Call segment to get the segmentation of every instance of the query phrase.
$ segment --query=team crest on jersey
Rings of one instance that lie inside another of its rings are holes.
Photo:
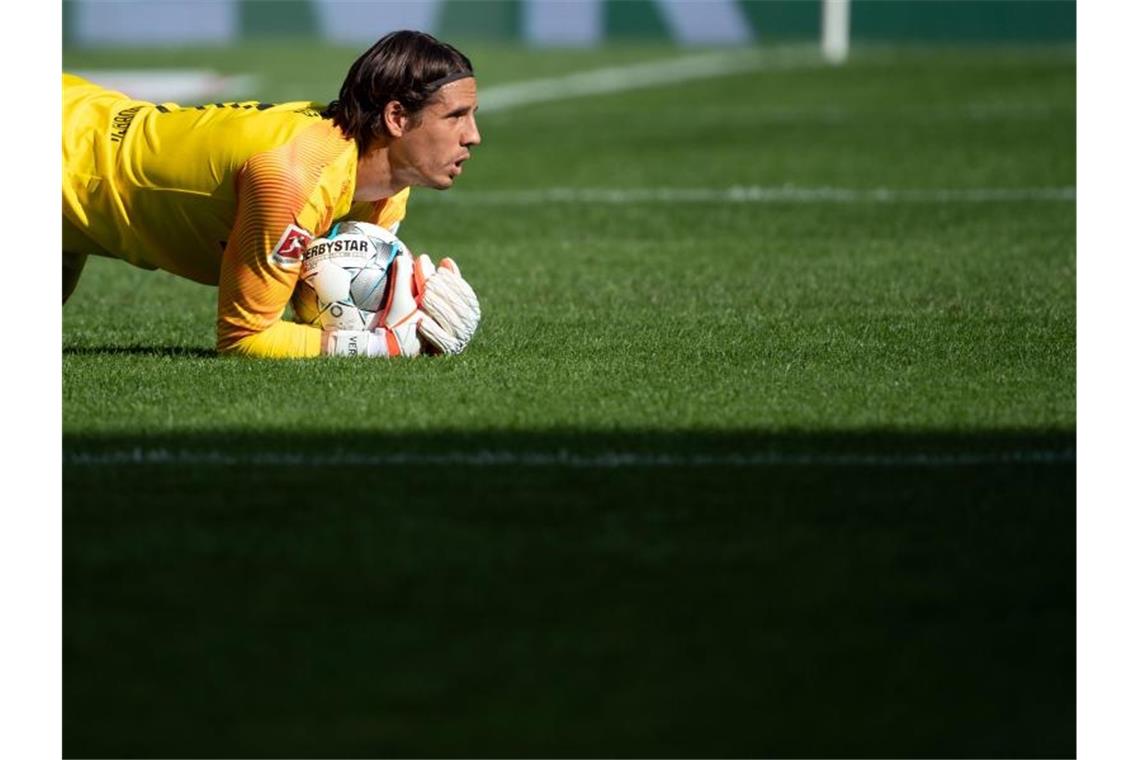
[[[292,268],[299,266],[303,258],[304,253],[312,238],[311,234],[305,230],[295,225],[290,224],[286,229],[271,252],[270,260],[281,267]]]

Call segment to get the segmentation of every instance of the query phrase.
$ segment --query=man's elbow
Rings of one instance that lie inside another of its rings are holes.
[[[216,338],[216,351],[219,356],[251,356],[255,355],[252,351],[257,342],[250,339],[256,336],[257,332],[246,327],[239,327],[219,320]]]

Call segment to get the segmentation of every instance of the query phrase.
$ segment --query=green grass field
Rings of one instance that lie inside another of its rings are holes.
[[[214,290],[109,260],[91,261],[64,315],[64,752],[69,756],[1070,756],[1075,754],[1076,60],[1071,48],[860,49],[844,68],[821,67],[799,48],[760,51],[772,68],[481,113],[484,141],[452,192],[414,191],[401,235],[413,248],[455,257],[482,298],[485,319],[468,352],[453,359],[258,361],[214,357]],[[237,50],[64,53],[66,68],[202,67],[260,76],[260,99],[331,98],[356,50],[269,44]],[[515,82],[684,55],[664,47],[550,53],[471,46],[482,92]]]

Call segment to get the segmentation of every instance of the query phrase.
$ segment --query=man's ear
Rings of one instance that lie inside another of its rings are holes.
[[[388,133],[394,137],[400,137],[406,132],[409,126],[410,118],[402,104],[395,100],[390,100],[385,106],[383,110],[383,122]]]

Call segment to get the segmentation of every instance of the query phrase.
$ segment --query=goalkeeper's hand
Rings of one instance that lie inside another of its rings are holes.
[[[413,358],[421,353],[422,345],[416,329],[424,316],[418,308],[416,295],[413,290],[415,281],[415,262],[409,254],[403,253],[393,259],[388,272],[388,297],[384,306],[378,313],[370,330],[326,330],[322,337],[322,353],[326,355],[384,357],[404,356]]]
[[[415,259],[415,289],[420,308],[425,315],[418,325],[418,332],[425,344],[424,349],[430,353],[458,354],[465,349],[477,329],[481,316],[481,309],[474,291],[461,275],[457,264],[450,258],[442,259],[437,270],[428,255],[422,254]]]

